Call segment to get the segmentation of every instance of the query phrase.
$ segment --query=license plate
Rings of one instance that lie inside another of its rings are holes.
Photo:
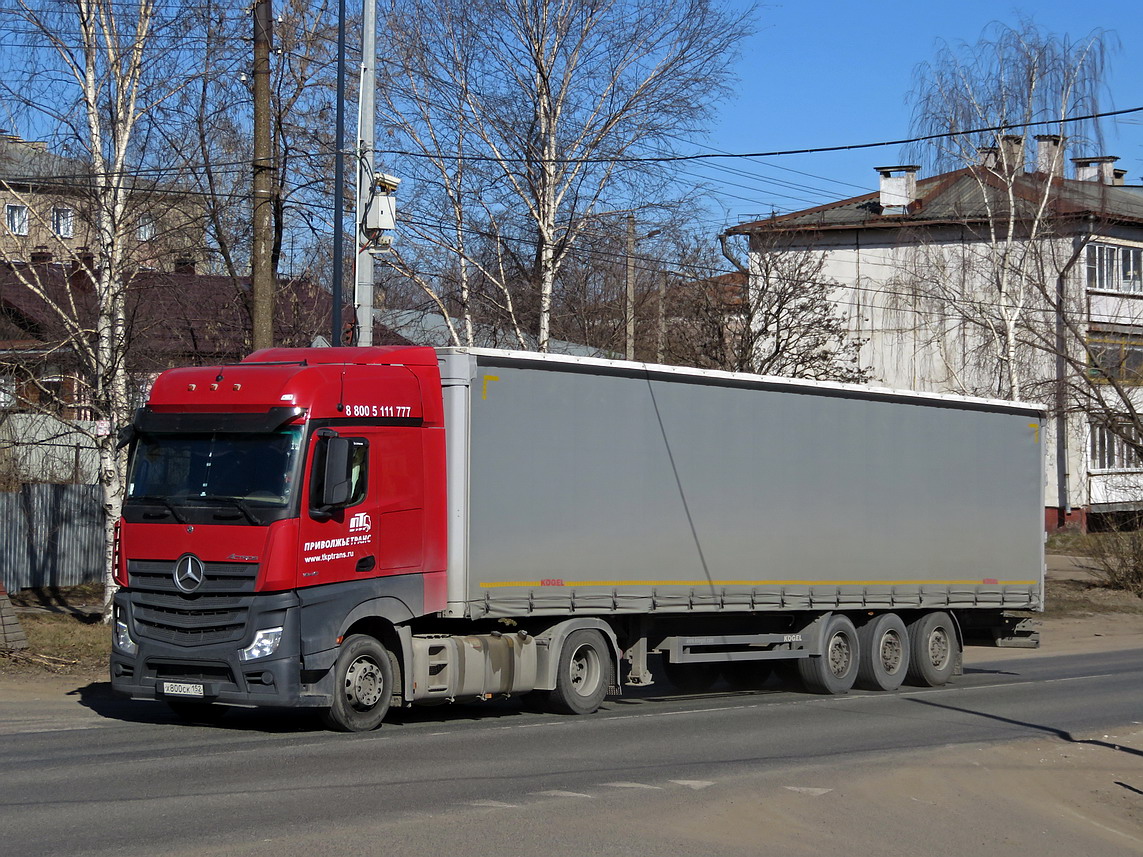
[[[163,691],[164,695],[195,697],[204,697],[204,685],[196,683],[170,682],[163,682]]]

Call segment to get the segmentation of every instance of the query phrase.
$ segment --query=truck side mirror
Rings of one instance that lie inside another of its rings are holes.
[[[334,509],[346,505],[350,498],[352,483],[352,440],[334,435],[320,437],[315,463],[315,481],[313,494],[312,511],[320,516],[329,516]]]

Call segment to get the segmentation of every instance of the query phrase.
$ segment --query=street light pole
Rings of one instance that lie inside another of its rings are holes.
[[[369,248],[370,240],[365,231],[365,220],[373,195],[373,161],[375,104],[376,24],[376,0],[364,0],[361,72],[358,121],[356,217],[355,298],[359,346],[373,345],[374,277],[374,258]]]

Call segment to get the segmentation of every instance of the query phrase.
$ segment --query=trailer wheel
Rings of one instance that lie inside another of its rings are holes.
[[[899,689],[905,678],[910,664],[909,638],[905,624],[895,613],[885,613],[877,616],[858,628],[860,659],[856,684],[865,689],[886,691]]]
[[[166,702],[171,711],[178,717],[188,723],[203,725],[213,725],[219,722],[228,712],[228,707],[204,701],[189,699],[166,698]]]
[[[719,665],[715,663],[676,663],[668,661],[664,655],[663,666],[663,671],[667,679],[675,688],[684,693],[699,693],[709,690],[717,680],[719,675]]]
[[[323,712],[323,720],[329,728],[339,731],[354,732],[371,731],[380,725],[390,706],[393,692],[395,671],[391,655],[379,641],[367,635],[352,635],[343,642],[335,665],[335,681],[332,707]]]
[[[607,693],[611,675],[609,648],[604,638],[597,630],[581,629],[570,633],[562,645],[558,664],[555,689],[549,692],[549,707],[556,712],[577,715],[593,713],[600,707]]]
[[[827,694],[840,694],[848,692],[853,686],[857,676],[860,657],[859,643],[856,630],[851,620],[840,614],[834,614],[827,622],[823,636],[825,648],[820,656],[804,658],[798,662],[799,674],[807,690],[814,693]]]
[[[945,611],[926,613],[907,627],[910,643],[910,660],[906,680],[913,685],[934,687],[946,684],[953,675],[960,652],[959,644],[952,619]]]

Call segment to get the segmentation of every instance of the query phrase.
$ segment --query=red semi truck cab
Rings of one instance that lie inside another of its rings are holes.
[[[444,609],[446,596],[445,452],[441,380],[435,351],[422,347],[265,349],[234,365],[175,369],[161,374],[130,430],[131,460],[120,535],[114,642],[110,665],[113,688],[136,698],[164,699],[182,713],[207,712],[211,703],[330,707],[341,629],[359,613],[389,628]]]

